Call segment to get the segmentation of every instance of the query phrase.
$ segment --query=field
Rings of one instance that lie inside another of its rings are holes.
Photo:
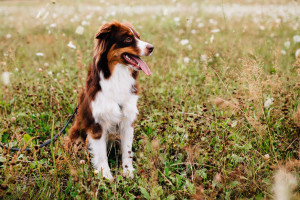
[[[0,141],[12,147],[33,147],[52,137],[61,129],[76,107],[78,95],[85,82],[88,66],[92,59],[94,34],[104,22],[115,20],[131,22],[143,39],[156,46],[153,55],[144,59],[153,73],[149,78],[141,72],[138,79],[140,88],[139,115],[135,125],[134,156],[135,178],[122,178],[119,142],[112,143],[109,149],[109,163],[115,178],[111,183],[93,172],[89,156],[84,149],[76,155],[65,151],[63,143],[64,134],[55,142],[44,148],[29,153],[8,151],[0,147],[0,198],[9,199],[200,199],[279,199],[274,176],[278,169],[285,171],[287,177],[291,177],[292,182],[276,181],[290,187],[294,193],[291,199],[299,199],[299,186],[296,179],[299,175],[300,89],[300,4],[295,1],[274,0],[268,2],[260,0],[239,1],[235,0],[191,1],[168,0],[160,1],[103,1],[0,1],[0,108]]]

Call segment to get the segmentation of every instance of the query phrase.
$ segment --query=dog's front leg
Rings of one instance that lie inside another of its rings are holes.
[[[133,124],[135,120],[138,113],[137,106],[136,107],[137,104],[138,96],[133,96],[123,107],[123,112],[124,118],[121,123],[120,126],[121,149],[122,153],[122,159],[123,175],[128,177],[133,177],[133,172],[134,170],[132,162],[133,158],[132,145],[134,137],[134,131]]]
[[[134,130],[132,126],[132,121],[126,120],[127,121],[123,121],[120,125],[120,132],[121,144],[122,158],[123,176],[129,177],[133,178],[133,172],[134,170],[132,162],[133,158],[132,146],[134,135]]]
[[[93,139],[92,136],[89,136],[88,140],[89,144],[88,148],[90,153],[92,154],[92,163],[94,168],[100,172],[101,172],[103,177],[108,179],[112,181],[113,177],[111,173],[110,168],[108,164],[107,152],[106,145],[106,134],[107,136],[106,130],[104,130],[100,139]]]

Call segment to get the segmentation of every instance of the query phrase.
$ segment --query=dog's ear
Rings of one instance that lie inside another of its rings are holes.
[[[115,22],[110,23],[106,23],[101,26],[98,32],[95,37],[95,38],[100,40],[105,39],[106,39],[108,35],[109,35],[113,32],[116,31],[119,24],[119,23],[115,21]]]

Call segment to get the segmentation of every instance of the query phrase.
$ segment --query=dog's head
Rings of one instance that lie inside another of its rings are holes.
[[[120,23],[115,21],[111,23],[106,23],[101,26],[95,38],[96,45],[95,46],[94,56],[97,62],[101,60],[103,62],[107,62],[108,68],[112,73],[115,64],[120,63],[125,65],[131,68],[136,71],[141,70],[147,75],[151,74],[150,70],[146,63],[139,57],[144,56],[148,56],[153,52],[154,46],[146,42],[140,40],[140,35],[134,29],[132,25],[128,23]]]

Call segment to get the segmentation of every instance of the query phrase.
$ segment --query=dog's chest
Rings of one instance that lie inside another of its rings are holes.
[[[137,104],[138,96],[132,93],[132,88],[136,83],[135,79],[131,76],[131,72],[129,70],[127,66],[117,64],[110,78],[105,79],[102,73],[100,73],[100,82],[101,90],[96,95],[95,99],[91,103],[91,107],[93,116],[96,122],[106,127],[110,127],[114,125],[118,124],[125,118],[132,121],[135,119],[138,112],[137,108]]]
[[[131,91],[132,91],[132,87],[134,87],[136,80],[131,76],[131,72],[129,71],[128,67],[121,64],[117,64],[114,69],[113,73],[109,79],[105,79],[102,74],[100,74],[101,80],[100,79],[101,91],[102,93],[105,97],[110,99],[117,103],[121,106],[130,98],[134,95]]]

